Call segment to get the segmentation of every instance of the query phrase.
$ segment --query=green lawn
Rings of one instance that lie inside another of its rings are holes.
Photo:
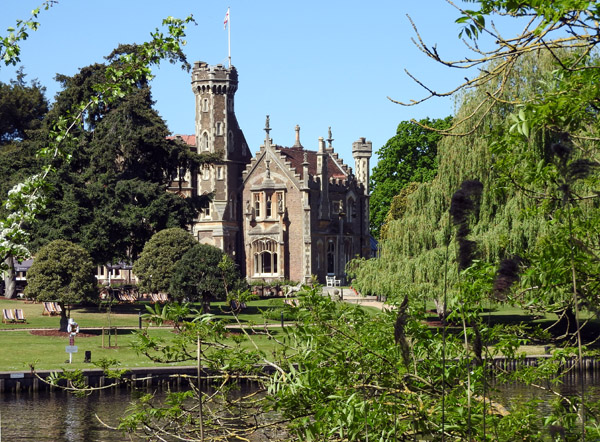
[[[60,316],[46,316],[42,315],[44,308],[42,303],[26,303],[21,300],[7,300],[0,297],[0,309],[23,309],[27,324],[17,323],[1,324],[0,329],[39,328],[59,328]],[[81,306],[71,309],[71,316],[81,327],[92,328],[99,328],[104,326],[108,326],[108,316],[104,308],[96,305],[85,307]],[[125,306],[113,306],[113,311],[111,314],[111,321],[112,325],[125,326],[137,326],[139,321],[138,312],[143,307],[140,305],[133,305]]]
[[[110,322],[113,327],[123,327],[117,334],[117,348],[103,348],[99,330],[95,330],[96,335],[92,337],[76,337],[77,353],[73,355],[73,365],[66,364],[69,355],[64,351],[69,339],[65,337],[35,336],[23,329],[54,329],[58,331],[60,316],[42,316],[43,307],[41,303],[32,304],[19,300],[7,300],[0,297],[0,309],[23,309],[27,323],[9,323],[0,325],[0,339],[2,339],[2,358],[0,358],[0,371],[16,371],[29,370],[29,364],[35,363],[37,369],[50,370],[65,368],[94,368],[93,364],[83,363],[85,351],[92,351],[92,361],[97,361],[101,358],[109,358],[119,360],[124,367],[158,366],[144,356],[138,356],[130,347],[134,330],[139,324],[139,312],[146,313],[145,303],[112,305]],[[283,299],[262,299],[248,302],[247,308],[240,313],[239,320],[244,325],[254,324],[259,328],[264,323],[279,324],[277,320],[265,320],[260,310],[273,309],[283,309]],[[98,329],[108,326],[108,315],[105,306],[92,305],[73,308],[70,314],[81,327]],[[225,322],[233,326],[236,321],[225,302],[211,304],[212,313]],[[268,353],[278,347],[275,341],[259,334],[252,337],[260,348]],[[164,326],[159,329],[150,329],[151,334],[167,338],[173,335],[172,326]],[[193,361],[164,365],[193,365]],[[229,333],[238,334],[241,330],[231,329]],[[278,328],[269,331],[275,335],[279,332]],[[105,335],[105,346],[108,346],[108,337]],[[243,346],[252,346],[247,341]],[[114,346],[114,335],[110,341]],[[234,342],[230,337],[229,342]]]
[[[0,332],[0,337],[3,341],[2,348],[2,357],[0,361],[0,371],[29,371],[29,364],[35,364],[36,369],[43,370],[73,369],[96,368],[93,364],[83,362],[86,351],[91,351],[93,361],[97,361],[102,358],[116,359],[121,363],[121,367],[127,367],[131,368],[149,366],[195,365],[193,361],[170,364],[156,364],[143,355],[137,355],[132,349],[130,345],[134,337],[132,330],[121,330],[117,336],[118,347],[108,348],[102,348],[102,339],[100,335],[92,337],[75,337],[75,344],[78,348],[78,352],[73,354],[73,364],[68,364],[69,355],[64,351],[69,339],[65,337],[34,336],[27,331]],[[252,337],[259,347],[269,353],[275,349],[277,345],[274,340],[269,340],[266,336],[256,335]],[[171,328],[166,329],[152,329],[148,332],[157,337],[169,338],[173,332]],[[112,336],[111,343],[114,347],[116,337]],[[225,339],[225,343],[233,343],[232,339]],[[105,335],[105,346],[109,343]],[[195,346],[190,347],[193,355]],[[273,331],[274,335],[278,333],[277,329]],[[250,343],[242,344],[249,347]]]
[[[42,316],[43,304],[28,304],[21,300],[6,300],[0,297],[0,309],[23,309],[27,320],[26,324],[0,324],[0,339],[2,339],[2,358],[0,358],[0,371],[17,371],[28,370],[28,364],[36,362],[36,368],[53,370],[69,366],[64,362],[69,359],[64,347],[69,343],[66,337],[56,337],[34,336],[23,328],[59,329],[59,316]],[[92,361],[97,361],[101,358],[109,358],[119,360],[124,367],[158,366],[143,356],[139,356],[131,349],[130,344],[133,338],[133,328],[137,328],[139,323],[139,312],[146,312],[145,303],[130,304],[114,305],[111,312],[111,326],[122,327],[117,337],[118,348],[102,348],[102,342],[99,330],[94,337],[77,337],[76,342],[79,352],[73,355],[73,364],[68,368],[92,368],[91,364],[83,363],[85,350],[92,351]],[[279,324],[279,320],[266,320],[260,310],[274,309],[274,314],[270,317],[279,318],[278,310],[285,308],[282,298],[251,300],[239,316],[240,322],[245,325],[254,324],[258,330],[262,324]],[[554,315],[538,318],[520,309],[504,306],[498,309],[488,310],[484,312],[490,323],[527,323],[548,326],[556,319]],[[98,329],[108,326],[108,316],[105,306],[87,306],[72,309],[71,315],[81,327]],[[235,320],[226,303],[211,303],[212,313],[233,327]],[[278,344],[264,335],[254,335],[255,342],[268,354],[277,348]],[[150,329],[152,334],[167,338],[173,334],[172,326],[164,326],[158,329]],[[526,354],[544,354],[543,345],[523,347]],[[377,315],[379,310],[372,307],[362,307],[371,315]],[[276,334],[282,331],[278,328],[269,328],[270,332]],[[192,360],[179,365],[192,365]],[[598,329],[597,321],[594,321],[594,330]],[[239,330],[232,329],[231,334],[239,333]],[[109,344],[106,336],[104,344]],[[114,345],[114,336],[111,343]]]

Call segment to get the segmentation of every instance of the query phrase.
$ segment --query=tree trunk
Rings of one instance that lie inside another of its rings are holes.
[[[202,298],[202,311],[205,315],[206,314],[210,313],[210,298],[209,296],[203,295]]]
[[[6,299],[13,299],[16,295],[16,283],[14,263],[12,255],[9,255],[5,262],[8,268],[6,272],[6,275],[4,279],[5,286],[5,290],[4,295]]]
[[[441,321],[445,321],[448,314],[446,307],[447,307],[443,300],[437,299],[438,298],[434,299],[434,302],[436,309],[437,314]]]
[[[67,332],[68,326],[68,319],[67,312],[65,308],[64,304],[60,303],[61,308],[60,319],[60,326],[59,331],[63,332]]]

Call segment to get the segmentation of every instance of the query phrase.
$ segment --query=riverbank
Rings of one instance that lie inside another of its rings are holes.
[[[161,387],[166,389],[172,387],[181,388],[183,384],[187,384],[192,379],[197,383],[197,366],[172,366],[170,367],[148,367],[127,369],[120,380],[107,377],[103,370],[96,368],[85,369],[81,370],[85,384],[90,387],[102,390],[114,388],[148,388]],[[57,388],[43,381],[53,374],[55,370],[40,370],[42,371],[0,372],[0,394],[7,393],[44,391],[52,391]],[[61,381],[58,385],[65,386],[67,382]]]
[[[30,364],[41,370],[90,369],[92,364],[84,363],[84,352],[91,352],[91,361],[98,361],[103,358],[118,360],[123,368],[138,369],[158,366],[143,356],[136,354],[130,346],[135,338],[134,332],[141,326],[139,311],[145,306],[128,304],[113,306],[112,321],[112,333],[109,339],[107,325],[107,313],[94,311],[86,307],[75,309],[72,313],[81,326],[79,335],[76,339],[78,353],[73,354],[73,364],[67,364],[69,356],[66,352],[68,341],[67,335],[57,331],[59,317],[42,316],[42,304],[26,304],[22,301],[0,299],[1,303],[11,308],[18,308],[22,305],[29,307],[30,316],[27,324],[3,324],[0,330],[0,339],[3,339],[3,356],[0,360],[0,370],[8,372],[20,372],[27,371]],[[242,333],[242,327],[248,331],[253,330],[253,338],[259,347],[268,353],[276,349],[278,339],[269,339],[265,331],[277,338],[282,332],[282,327],[296,326],[293,321],[266,321],[261,312],[266,309],[279,309],[283,312],[285,308],[283,298],[275,298],[250,301],[247,307],[240,315],[241,324],[233,323],[233,315],[227,316],[227,306],[223,303],[215,303],[214,310],[219,313],[218,318],[230,323],[225,325],[232,342],[236,334]],[[366,308],[373,316],[379,311],[394,308],[373,296],[364,297],[347,287],[323,287],[323,294],[331,298]],[[514,310],[503,308],[489,313],[495,321],[505,323],[530,321],[532,324],[535,319]],[[550,345],[523,345],[517,350],[527,356],[546,357],[553,349]],[[173,328],[169,326],[147,327],[152,335],[168,339],[173,336]],[[83,326],[90,323],[99,325],[95,327]],[[280,317],[278,312],[270,317]],[[262,318],[262,324],[257,321]]]
[[[171,366],[152,366],[126,369],[120,379],[115,379],[108,376],[103,370],[96,368],[81,369],[82,378],[86,386],[101,390],[125,388],[133,389],[138,388],[160,388],[164,389],[185,387],[190,382],[197,384],[198,367],[190,365]],[[25,392],[52,391],[58,388],[44,381],[53,375],[57,370],[42,370],[34,372],[30,371],[21,371],[0,372],[0,394]],[[525,367],[535,367],[552,355],[530,355],[522,358],[514,359],[502,357],[495,357],[485,362],[492,372],[510,372]],[[583,357],[582,369],[586,382],[600,384],[600,358],[592,357]],[[578,358],[564,358],[561,364],[562,375],[566,380],[579,375],[578,364]],[[259,367],[266,376],[272,374],[275,370],[273,366],[264,364]],[[235,381],[250,385],[253,382],[242,379]],[[61,380],[59,385],[63,387],[67,385],[66,380]],[[210,373],[203,371],[202,376],[210,377]]]

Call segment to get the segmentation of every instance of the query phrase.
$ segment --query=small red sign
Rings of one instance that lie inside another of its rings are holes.
[[[72,346],[74,345],[74,336],[70,336],[69,339],[69,345]]]

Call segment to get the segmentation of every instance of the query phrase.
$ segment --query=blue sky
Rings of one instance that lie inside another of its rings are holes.
[[[467,52],[458,38],[460,26],[453,22],[460,14],[444,0],[396,1],[320,1],[306,0],[302,2],[223,0],[211,1],[165,0],[61,0],[54,7],[40,15],[41,26],[22,46],[22,62],[29,79],[36,78],[46,87],[49,99],[57,92],[55,73],[74,75],[80,67],[99,62],[119,44],[145,41],[165,16],[184,17],[192,13],[198,24],[189,28],[185,51],[190,62],[201,60],[210,64],[227,63],[227,33],[222,26],[227,7],[231,6],[231,42],[232,62],[239,72],[240,83],[236,98],[236,114],[252,151],[257,151],[264,138],[265,115],[270,114],[273,142],[286,146],[294,145],[294,125],[301,125],[301,142],[306,149],[316,150],[319,135],[327,139],[327,128],[331,126],[336,149],[351,166],[351,144],[361,136],[371,140],[375,152],[393,135],[399,122],[413,118],[443,117],[452,113],[454,105],[450,99],[436,99],[414,107],[405,107],[389,102],[388,96],[403,101],[421,98],[426,93],[405,74],[406,69],[437,91],[453,88],[464,78],[465,72],[444,67],[426,58],[410,40],[416,35],[406,15],[411,15],[426,43],[437,46],[439,53],[455,59]],[[192,134],[194,129],[194,98],[190,86],[190,75],[178,67],[164,64],[155,74],[152,87],[157,109],[174,134]],[[41,0],[1,0],[0,32],[4,35],[17,18],[27,18],[30,12]],[[0,80],[5,82],[14,77],[15,70],[1,66]]]

